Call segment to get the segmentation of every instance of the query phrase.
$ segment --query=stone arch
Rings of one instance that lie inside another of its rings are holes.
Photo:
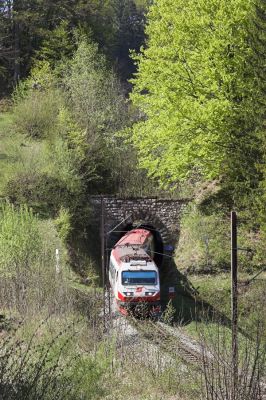
[[[92,209],[93,219],[91,224],[96,235],[100,237],[101,216],[102,212],[101,210],[102,204],[104,211],[104,220],[106,244],[106,249],[111,249],[120,238],[124,232],[137,225],[137,221],[142,226],[157,232],[157,238],[160,235],[162,246],[162,251],[165,255],[164,260],[164,265],[167,266],[172,258],[166,256],[168,255],[172,256],[174,250],[178,244],[180,229],[180,218],[187,205],[190,200],[184,199],[169,199],[153,197],[119,197],[110,195],[96,196],[89,197],[90,204]],[[95,251],[100,257],[100,241],[98,240]]]
[[[107,234],[107,248],[110,250],[124,234],[128,231],[137,227],[141,227],[147,229],[151,231],[154,237],[155,243],[155,260],[158,265],[162,265],[163,261],[163,254],[170,253],[171,255],[173,251],[178,240],[179,234],[173,241],[173,236],[167,227],[155,213],[144,209],[139,209],[139,210],[132,212],[132,214],[124,219],[123,222],[117,220],[113,221]]]

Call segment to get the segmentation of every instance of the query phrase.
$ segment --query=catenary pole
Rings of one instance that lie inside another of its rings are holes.
[[[237,301],[238,297],[237,289],[238,291],[237,274],[237,216],[235,211],[232,211],[231,214],[231,309],[232,317],[231,315],[232,323],[232,400],[235,400],[237,395],[238,373],[238,305]]]
[[[101,264],[102,276],[103,296],[103,307],[104,323],[105,326],[106,307],[105,300],[105,254],[105,240],[104,223],[105,225],[104,218],[104,199],[105,198],[101,197]]]

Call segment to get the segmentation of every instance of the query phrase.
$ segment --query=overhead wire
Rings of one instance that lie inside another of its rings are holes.
[[[118,224],[111,230],[106,233],[107,235],[111,233],[124,222],[130,217],[133,215],[131,214],[127,216]]]

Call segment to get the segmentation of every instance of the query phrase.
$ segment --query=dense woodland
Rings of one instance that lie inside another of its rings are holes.
[[[26,204],[42,217],[57,218],[61,213],[72,216],[71,225],[76,234],[85,231],[88,218],[86,199],[89,194],[110,193],[129,195],[144,195],[177,196],[193,199],[190,217],[185,217],[186,238],[180,261],[184,267],[204,267],[208,258],[213,266],[227,267],[229,259],[226,252],[218,251],[221,242],[227,243],[228,237],[225,233],[230,210],[237,209],[242,219],[241,228],[243,244],[253,250],[253,258],[241,256],[246,267],[264,264],[265,189],[264,120],[265,94],[264,63],[265,14],[264,1],[251,2],[235,1],[229,6],[227,2],[206,1],[186,3],[167,0],[151,5],[146,1],[38,1],[5,1],[1,3],[0,71],[2,102],[11,104],[14,141],[22,142],[19,151],[12,149],[21,159],[6,168],[1,180],[1,196],[16,205]],[[188,235],[196,244],[200,254],[190,260]],[[205,230],[200,241],[197,233],[203,229],[195,221],[204,221]],[[27,153],[36,158],[32,166]],[[20,162],[28,164],[21,170]]]
[[[175,258],[177,268],[185,274],[198,274],[194,284],[200,284],[206,299],[226,315],[230,314],[227,276],[230,266],[230,210],[236,210],[239,218],[239,245],[244,251],[239,252],[239,269],[245,278],[265,268],[266,248],[266,179],[265,156],[266,143],[265,122],[266,94],[266,0],[99,0],[0,0],[0,311],[4,330],[15,330],[14,338],[7,338],[0,357],[0,399],[108,399],[133,398],[127,378],[122,389],[116,390],[120,372],[113,360],[118,358],[131,378],[139,399],[173,399],[176,394],[183,400],[191,400],[206,394],[193,370],[184,377],[176,365],[160,372],[148,369],[140,376],[139,367],[130,357],[121,359],[115,352],[113,340],[107,344],[101,319],[99,265],[93,251],[98,241],[91,227],[93,216],[87,198],[93,194],[115,194],[125,196],[154,196],[189,199],[189,204],[182,218],[180,239]],[[265,312],[265,286],[258,285],[255,291],[245,293],[240,309],[242,326],[253,336],[260,316]],[[60,279],[55,278],[55,248],[60,250]],[[19,364],[21,354],[18,349],[24,349],[29,338],[28,356]],[[211,285],[200,280],[209,274]],[[25,319],[22,330],[16,322]],[[145,390],[138,392],[141,379]],[[249,393],[245,399],[258,400]],[[48,321],[39,323],[49,315]]]
[[[73,54],[75,47],[74,31],[78,30],[91,37],[97,42],[108,58],[119,72],[124,81],[130,76],[133,70],[133,64],[129,56],[129,48],[138,50],[144,39],[144,29],[145,19],[144,14],[147,5],[145,0],[101,1],[97,0],[88,2],[83,0],[41,1],[36,0],[30,1],[12,0],[10,1],[1,1],[0,7],[1,17],[1,77],[2,89],[10,90],[20,80],[27,77],[36,60],[48,60],[53,64],[64,58],[70,58]]]

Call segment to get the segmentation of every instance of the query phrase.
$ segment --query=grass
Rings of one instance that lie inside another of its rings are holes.
[[[0,134],[1,134],[5,133],[7,129],[8,129],[12,126],[13,122],[13,117],[11,113],[6,113],[8,112],[2,113],[0,111]]]
[[[73,280],[69,280],[68,283],[69,287],[79,291],[80,292],[86,294],[98,293],[98,294],[102,293],[102,288],[95,286],[88,286]]]
[[[0,168],[2,171],[4,167],[8,158],[8,152],[6,148],[6,143],[8,140],[8,132],[9,132],[13,122],[12,118],[12,114],[8,113],[1,113],[0,111]]]
[[[3,196],[3,190],[6,184],[17,171],[24,171],[27,169],[32,171],[35,167],[32,162],[35,154],[40,143],[36,143],[35,146],[31,143],[22,135],[16,132],[13,122],[13,115],[10,113],[0,113],[0,197]],[[30,166],[26,164],[31,164]]]
[[[126,398],[130,400],[173,400],[178,398],[180,400],[190,400],[196,398],[200,398],[200,384],[198,380],[199,376],[195,375],[194,371],[188,369],[184,369],[180,360],[165,353],[159,346],[155,346],[147,341],[138,339],[131,341],[129,337],[121,337],[121,333],[115,342],[117,347],[114,352],[113,367],[109,377],[109,382],[106,382],[108,395],[104,399],[121,400]],[[172,353],[170,348],[169,354]]]
[[[248,336],[252,336],[256,335],[258,323],[265,324],[266,304],[266,274],[264,271],[258,278],[248,285],[244,283],[251,279],[253,275],[249,275],[245,273],[239,273],[239,294],[238,298],[239,326],[241,331]],[[209,275],[199,276],[195,275],[190,277],[192,284],[198,289],[200,298],[212,306],[216,312],[225,317],[229,324],[225,324],[226,335],[231,335],[230,321],[231,317],[231,277],[229,273],[223,273],[218,275]],[[196,337],[202,331],[216,334],[218,324],[214,321],[209,321],[206,325],[206,320],[202,323],[198,321],[192,321],[187,325],[182,328],[189,334]],[[264,330],[264,338],[266,341],[266,334]]]
[[[28,380],[30,367],[41,363],[41,372],[43,376],[43,382],[48,385],[50,377],[46,374],[51,365],[60,380],[67,379],[67,383],[74,392],[74,397],[63,397],[67,400],[87,400],[91,399],[114,400],[121,400],[125,398],[132,400],[173,400],[177,398],[181,400],[189,400],[200,397],[200,385],[191,371],[184,371],[179,361],[172,357],[165,358],[164,354],[159,348],[155,347],[144,340],[131,341],[129,337],[110,331],[107,335],[102,335],[101,327],[88,324],[85,318],[77,320],[74,315],[69,314],[64,318],[54,315],[50,316],[46,321],[40,323],[42,315],[37,315],[34,320],[26,319],[20,327],[10,337],[14,343],[18,342],[22,347],[26,349],[26,353],[29,358],[22,371]],[[27,397],[19,396],[18,400],[39,400],[39,397]],[[41,399],[52,400],[58,397],[49,394]],[[19,365],[20,354],[14,353]],[[15,386],[18,382],[12,377]],[[47,351],[47,360],[43,357]],[[4,400],[11,400],[6,396]],[[52,374],[51,379],[55,378]]]
[[[1,338],[1,360],[0,377],[1,399],[6,400],[11,400],[15,398],[19,400],[57,400],[62,399],[67,400],[80,399],[84,400],[99,399],[104,392],[102,386],[101,377],[104,373],[106,368],[102,352],[99,346],[93,351],[95,347],[90,347],[90,352],[84,352],[80,345],[80,337],[84,334],[86,325],[83,321],[78,322],[70,318],[66,320],[52,317],[40,322],[37,315],[33,321],[27,320],[9,336],[2,333]]]

